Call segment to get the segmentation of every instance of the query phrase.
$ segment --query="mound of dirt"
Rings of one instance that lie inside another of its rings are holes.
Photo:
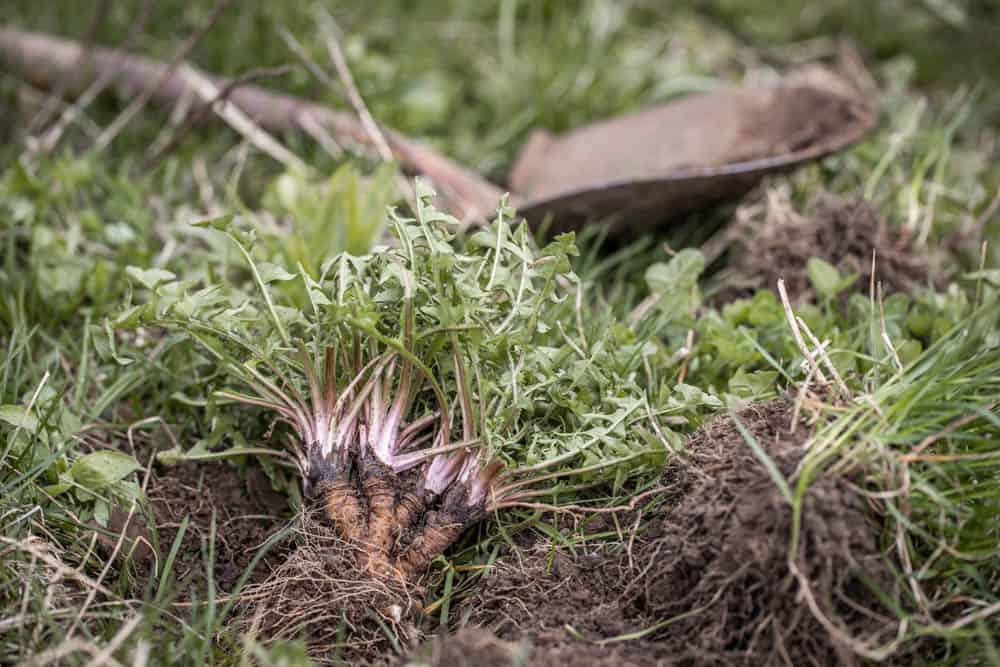
[[[803,504],[798,551],[788,560],[793,524],[792,509],[730,419],[719,419],[702,428],[689,440],[685,460],[671,464],[664,474],[678,495],[646,523],[646,528],[631,544],[577,548],[575,556],[545,544],[503,559],[461,611],[467,624],[488,629],[504,640],[529,639],[535,646],[529,665],[787,664],[804,665],[855,664],[855,654],[844,641],[880,643],[893,635],[897,627],[871,587],[892,595],[892,576],[879,552],[877,532],[860,496],[843,478],[823,477],[811,484]],[[744,409],[739,418],[787,479],[793,478],[810,431],[801,426],[791,433],[789,404],[777,402]]]
[[[214,511],[216,524],[214,576],[217,585],[224,591],[231,591],[262,545],[286,523],[289,510],[286,497],[272,490],[266,476],[259,468],[251,468],[245,479],[232,464],[220,462],[190,463],[158,468],[150,482],[148,495],[163,555],[169,551],[185,517],[189,515],[189,522],[174,564],[174,571],[178,581],[204,576],[205,559]],[[268,576],[267,561],[258,565],[249,581],[260,581]],[[273,551],[266,560],[277,560],[279,556]]]
[[[876,253],[875,279],[882,282],[884,293],[911,292],[922,287],[941,287],[947,279],[937,259],[930,257],[928,249],[915,249],[904,230],[884,224],[871,204],[862,199],[845,200],[825,193],[809,206],[811,212],[804,216],[793,215],[795,221],[778,222],[770,218],[762,223],[754,215],[734,230],[735,247],[730,251],[734,259],[726,271],[725,286],[712,300],[717,305],[752,295],[758,289],[776,289],[778,278],[783,278],[791,299],[796,302],[815,301],[816,297],[807,273],[807,262],[812,257],[820,258],[836,267],[843,275],[858,274],[855,289],[868,292],[872,275],[872,253]]]

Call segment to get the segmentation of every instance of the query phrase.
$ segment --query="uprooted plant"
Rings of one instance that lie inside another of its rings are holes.
[[[643,392],[633,377],[643,354],[642,341],[610,340],[622,332],[606,326],[588,340],[580,321],[579,342],[573,342],[558,320],[571,321],[578,284],[567,259],[575,250],[571,236],[564,236],[538,251],[524,227],[511,228],[509,211],[501,204],[496,223],[459,242],[453,233],[458,222],[429,205],[433,193],[420,185],[416,220],[389,213],[389,223],[398,243],[363,256],[338,255],[325,262],[316,277],[299,265],[295,273],[254,258],[253,238],[228,218],[201,223],[227,233],[247,262],[254,287],[248,295],[236,287],[179,280],[164,272],[132,272],[149,291],[143,303],[127,308],[116,323],[119,329],[153,325],[183,333],[199,343],[207,378],[228,377],[228,386],[206,393],[206,401],[241,403],[270,411],[297,466],[307,498],[320,507],[343,541],[362,548],[364,568],[373,576],[418,577],[470,525],[495,510],[529,498],[571,497],[574,490],[635,471],[664,450],[651,450],[629,425],[648,416]]]

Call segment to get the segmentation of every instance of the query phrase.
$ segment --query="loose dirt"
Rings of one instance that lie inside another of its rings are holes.
[[[214,575],[216,583],[223,591],[231,591],[262,545],[290,520],[287,498],[271,489],[269,480],[259,468],[250,468],[244,478],[233,464],[222,462],[192,463],[156,467],[147,492],[158,533],[161,555],[168,554],[186,515],[190,518],[174,564],[174,571],[178,581],[204,578],[213,513],[216,521]],[[268,558],[259,564],[249,581],[261,581],[268,576],[269,563],[279,560],[279,552],[271,552]]]
[[[910,292],[926,286],[941,287],[947,279],[940,260],[930,256],[927,249],[913,247],[911,238],[903,229],[886,225],[871,204],[862,199],[845,200],[826,194],[815,198],[805,215],[752,216],[738,224],[732,233],[734,242],[730,252],[733,260],[726,272],[724,288],[713,297],[712,302],[721,304],[752,295],[755,290],[765,288],[775,290],[778,278],[783,278],[791,299],[796,302],[816,301],[816,294],[808,277],[807,262],[812,257],[820,258],[835,266],[843,274],[858,274],[853,289],[868,292],[872,275],[872,255],[876,253],[875,279],[883,284],[883,293]]]
[[[644,520],[645,531],[624,544],[579,547],[574,555],[545,544],[505,557],[458,613],[467,625],[485,628],[504,640],[528,639],[534,644],[529,665],[660,665],[664,664],[849,665],[857,662],[842,637],[831,635],[825,624],[854,641],[885,642],[897,629],[870,586],[893,596],[893,579],[879,552],[877,527],[859,494],[844,478],[820,478],[809,487],[803,508],[799,548],[791,566],[788,557],[793,522],[791,508],[730,419],[718,419],[691,437],[684,462],[671,463],[663,474],[676,497]],[[773,403],[745,409],[739,417],[787,479],[793,476],[810,432],[803,425],[790,433],[790,411],[787,403]],[[810,610],[809,597],[824,620]]]

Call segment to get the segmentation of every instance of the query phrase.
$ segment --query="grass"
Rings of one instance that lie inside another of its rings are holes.
[[[831,420],[815,437],[800,476],[787,481],[794,505],[814,476],[862,465],[874,509],[886,517],[885,547],[898,561],[910,597],[904,641],[937,637],[929,658],[940,664],[998,663],[1000,565],[995,518],[1000,512],[997,400],[1000,222],[990,204],[998,192],[996,50],[976,47],[997,11],[987,2],[812,3],[804,14],[797,3],[681,3],[668,13],[644,2],[380,2],[330,9],[361,91],[377,119],[427,140],[485,174],[500,180],[533,125],[556,130],[744,77],[765,79],[812,48],[831,54],[831,42],[801,40],[845,31],[859,41],[879,85],[880,131],[852,151],[765,184],[773,205],[802,206],[819,191],[868,196],[890,224],[910,228],[924,253],[947,251],[960,272],[954,286],[941,293],[887,296],[880,312],[865,296],[795,310],[818,338],[831,341],[830,355],[853,399],[830,407]],[[398,200],[385,173],[363,156],[338,161],[300,138],[285,137],[290,148],[331,179],[302,183],[260,154],[245,151],[228,130],[198,129],[153,170],[141,166],[165,119],[153,110],[142,114],[102,153],[89,152],[88,126],[105,127],[120,108],[104,102],[91,108],[52,156],[31,156],[20,135],[42,97],[8,77],[0,78],[0,133],[12,139],[0,151],[0,339],[5,349],[0,369],[0,663],[306,664],[304,647],[294,642],[267,647],[225,625],[233,607],[213,585],[214,539],[205,543],[206,581],[177,581],[172,572],[178,544],[160,544],[156,577],[143,577],[113,561],[94,533],[114,507],[148,513],[141,489],[149,461],[104,461],[94,453],[128,447],[130,427],[138,440],[159,438],[166,423],[186,454],[195,441],[213,442],[208,453],[246,462],[246,447],[266,447],[267,422],[249,411],[233,413],[206,400],[205,387],[219,378],[179,335],[160,335],[146,326],[125,337],[104,326],[166,275],[240,289],[251,279],[242,256],[227,241],[187,223],[216,214],[236,211],[256,230],[259,260],[314,270],[336,249],[360,243],[384,224],[383,205]],[[601,462],[633,440],[681,447],[685,435],[736,399],[768,398],[807,379],[781,303],[770,291],[722,309],[698,308],[719,267],[677,250],[698,245],[730,219],[732,207],[721,207],[625,247],[612,247],[593,230],[577,238],[579,290],[550,313],[560,358],[584,357],[565,376],[541,365],[523,388],[526,405],[556,402],[565,394],[586,407],[617,377],[641,388],[662,432],[638,424],[612,430]],[[296,62],[278,29],[293,33],[319,63],[326,57],[312,8],[289,2],[232,7],[191,55],[204,68],[225,74]],[[431,580],[427,606],[444,621],[518,532],[535,531],[572,547],[557,518],[533,507],[512,507],[468,533]],[[137,46],[163,58],[211,12],[212,2],[158,1]],[[4,17],[16,26],[79,37],[87,32],[89,13],[11,0]],[[583,484],[558,486],[552,502],[616,506],[651,488],[649,476],[622,476],[595,490]],[[268,85],[345,107],[340,91],[326,90],[300,68]],[[94,34],[96,42],[119,43],[136,15],[137,5],[108,2],[109,14]],[[538,447],[562,445],[574,425],[528,407],[526,422],[539,431]],[[661,299],[648,316],[632,322],[628,316],[652,294]],[[530,459],[527,441],[511,432],[503,445]],[[292,213],[300,224],[294,237],[281,232],[279,222]],[[591,415],[597,422],[615,412],[605,404]],[[109,526],[103,530],[113,550],[120,532]],[[902,357],[899,371],[882,332]],[[296,493],[278,471],[275,484]]]

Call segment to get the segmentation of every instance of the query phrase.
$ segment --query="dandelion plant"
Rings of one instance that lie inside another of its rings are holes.
[[[215,388],[213,398],[260,408],[282,426],[274,432],[297,462],[306,496],[321,507],[344,541],[363,547],[367,567],[376,573],[392,568],[406,576],[420,575],[471,524],[500,508],[532,498],[568,497],[574,489],[640,470],[660,449],[651,449],[632,426],[650,416],[643,393],[634,377],[644,346],[596,317],[588,333],[573,312],[579,286],[568,259],[576,250],[569,234],[538,250],[526,228],[510,226],[511,212],[501,203],[495,224],[461,240],[455,236],[457,221],[431,207],[432,192],[420,184],[416,220],[389,211],[389,225],[398,242],[360,257],[342,253],[324,262],[317,276],[298,266],[294,271],[256,260],[252,237],[228,219],[206,222],[229,236],[248,263],[248,293],[232,285],[146,281],[149,298],[123,312],[118,326],[155,325],[183,333],[198,342],[209,367],[223,370],[229,385]],[[581,329],[571,335],[560,323],[576,319]]]

